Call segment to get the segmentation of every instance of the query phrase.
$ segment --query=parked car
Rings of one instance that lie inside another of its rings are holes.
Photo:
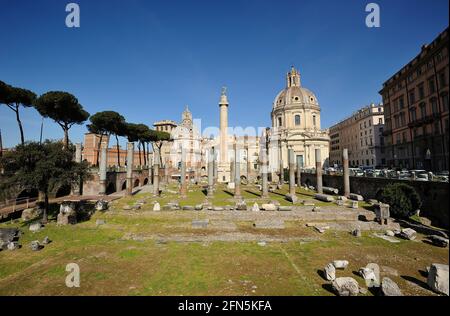
[[[441,171],[436,173],[434,179],[435,181],[444,182],[449,182],[449,171]]]

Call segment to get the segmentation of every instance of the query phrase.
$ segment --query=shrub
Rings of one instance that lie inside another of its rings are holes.
[[[377,198],[379,201],[390,205],[390,213],[392,217],[397,218],[406,218],[412,216],[416,210],[420,208],[422,203],[419,195],[414,188],[406,184],[402,183],[396,183],[394,184],[390,184],[381,189],[377,194]]]

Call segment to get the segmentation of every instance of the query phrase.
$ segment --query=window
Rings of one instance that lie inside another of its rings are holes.
[[[429,90],[430,94],[434,93],[435,91],[435,83],[433,78],[430,78],[428,81],[429,86]]]
[[[414,107],[410,109],[411,119],[413,121],[415,121],[417,117],[416,114],[416,108]]]
[[[437,101],[437,99],[435,98],[433,98],[430,100],[432,108],[432,113],[434,114],[438,114],[439,112]]]
[[[282,125],[282,118],[280,117],[278,117],[278,126],[281,127]]]
[[[379,124],[383,124],[383,119],[381,118],[378,119],[379,123]]]
[[[418,87],[419,99],[423,99],[425,96],[424,90],[424,86],[422,82],[419,86],[418,84]]]
[[[449,109],[449,103],[448,94],[446,93],[444,94],[442,94],[441,99],[442,99],[442,103],[444,111],[448,111]]]
[[[397,115],[395,116],[394,117],[394,128],[396,128],[400,127],[400,125],[399,116]]]
[[[442,71],[439,75],[439,83],[441,88],[447,85],[446,76],[444,71]]]
[[[440,123],[439,121],[435,121],[434,124],[434,133],[437,135],[441,134],[440,133],[440,126],[439,122]]]
[[[301,122],[300,117],[300,115],[295,115],[295,125],[298,126],[299,126]]]
[[[401,126],[402,126],[406,125],[405,114],[405,112],[401,112],[403,113],[400,113],[400,120]]]
[[[404,107],[404,99],[402,95],[399,99],[399,105],[400,109],[403,109]]]
[[[416,71],[416,74],[418,78],[422,73],[422,70],[420,66]]]
[[[410,104],[416,103],[415,102],[415,94],[414,90],[411,90],[409,93]]]
[[[312,116],[313,120],[313,126],[316,127],[316,116],[314,115]]]
[[[421,117],[422,118],[426,117],[426,107],[425,103],[421,103],[420,105]]]

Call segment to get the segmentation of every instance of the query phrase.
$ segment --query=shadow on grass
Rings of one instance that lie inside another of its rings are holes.
[[[234,193],[231,192],[227,190],[223,190],[223,192],[233,197],[234,197]]]
[[[424,270],[418,270],[418,271],[421,275],[423,277],[427,278],[428,276],[428,272]]]
[[[139,189],[135,190],[133,193],[132,191],[132,195],[135,195],[139,193],[139,191],[140,193],[142,189]]]
[[[428,290],[428,286],[427,283],[416,278],[415,277],[402,275],[401,278],[402,278],[419,286],[423,288]]]
[[[321,269],[318,269],[317,272],[318,275],[323,279],[327,281],[329,281],[326,279],[325,272],[325,271]]]
[[[261,197],[262,196],[258,193],[253,192],[249,190],[245,190],[245,192],[246,192],[257,197]]]
[[[370,287],[369,289],[368,287],[368,291],[373,295],[376,296],[380,296],[382,295],[381,291],[381,287]]]
[[[324,284],[322,284],[322,288],[327,291],[335,295],[336,295],[336,294],[333,289],[332,285],[328,283]]]
[[[300,192],[296,191],[297,194],[306,196],[310,197],[314,197],[314,193],[312,193]]]
[[[278,192],[273,191],[269,193],[273,194],[278,195],[283,197],[284,199],[285,195],[285,194]]]
[[[425,239],[423,239],[422,242],[428,245],[434,246],[435,247],[442,248],[444,247],[440,247],[434,244],[429,240]]]

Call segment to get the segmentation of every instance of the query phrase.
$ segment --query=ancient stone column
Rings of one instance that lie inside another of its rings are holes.
[[[295,156],[294,151],[293,149],[289,149],[288,154],[289,152],[288,160],[289,158],[289,193],[293,200],[297,192],[295,190]]]
[[[155,196],[159,196],[159,171],[160,161],[159,154],[159,150],[155,145],[154,156],[154,162],[153,169],[154,167],[153,182],[153,188],[154,192],[153,192]]]
[[[279,164],[280,162],[279,169],[280,174],[279,181],[279,185],[283,185],[284,183],[284,168],[283,164],[282,149],[282,145],[280,140],[279,142]]]
[[[268,155],[265,141],[262,146],[260,151],[261,153],[261,162],[260,166],[261,170],[262,186],[262,193],[261,197],[264,198],[268,198]]]
[[[80,143],[76,143],[75,146],[75,162],[77,163],[81,163],[82,161],[82,144]],[[79,180],[73,187],[73,194],[78,196],[82,194],[82,181],[81,176]]]
[[[322,169],[321,154],[321,150],[319,149],[315,149],[315,153],[316,169],[316,189],[317,193],[321,194],[323,193],[322,184]]]
[[[245,148],[247,155],[246,154],[247,162],[246,171],[246,175],[248,183],[250,183],[251,171],[251,164],[249,148],[249,139],[248,135],[245,135],[244,139],[245,141]]]
[[[75,151],[75,162],[80,163],[82,162],[82,144],[80,143],[76,143],[75,146],[76,150]]]
[[[214,184],[216,184],[218,180],[218,160],[217,153],[214,147],[213,148],[214,157],[213,162],[213,174]]]
[[[214,147],[213,147],[209,150],[208,165],[208,183],[207,196],[210,198],[212,198],[214,194],[214,157],[215,159]]]
[[[228,129],[228,108],[229,104],[227,99],[226,90],[225,86],[222,90],[221,96],[219,104],[220,110],[220,163],[224,163],[228,161],[228,137],[227,133]]]
[[[134,159],[134,144],[133,142],[129,142],[128,144],[127,142],[127,158],[126,187],[126,191],[127,195],[131,195],[132,194],[133,186],[133,178],[132,178]]]
[[[169,174],[169,159],[167,156],[165,159],[164,173],[165,179],[165,183],[168,184],[170,179]]]
[[[234,156],[231,160],[230,165],[230,183],[234,183],[235,181],[235,163]]]
[[[105,195],[106,193],[106,186],[107,166],[107,143],[103,142],[102,141],[101,148],[100,160],[99,173],[100,187],[99,194],[101,195]]]
[[[234,171],[235,175],[235,179],[234,177],[235,187],[234,198],[236,199],[240,199],[242,198],[241,194],[240,185],[241,180],[240,179],[240,150],[237,143],[237,141],[235,138],[234,147],[235,159],[234,157],[235,165]]]
[[[349,149],[345,148],[343,150],[343,169],[344,189],[344,196],[348,198],[349,198],[350,192],[350,188],[349,169],[349,165],[348,150]]]
[[[301,185],[301,166],[299,161],[296,162],[297,170],[296,168],[297,176],[297,185],[300,189]]]
[[[186,196],[187,189],[186,186],[187,186],[186,181],[186,150],[187,149],[183,148],[181,150],[181,170],[180,175],[181,173],[180,189],[180,193],[181,197],[185,198]]]

